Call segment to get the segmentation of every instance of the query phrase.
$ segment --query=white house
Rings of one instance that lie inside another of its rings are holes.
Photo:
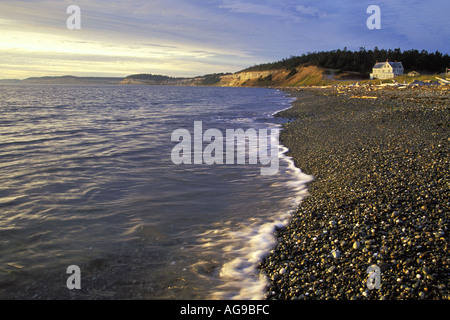
[[[403,75],[404,70],[403,66],[401,62],[389,62],[388,60],[385,62],[378,62],[374,65],[372,73],[370,73],[370,79],[388,79],[393,78],[397,76]]]

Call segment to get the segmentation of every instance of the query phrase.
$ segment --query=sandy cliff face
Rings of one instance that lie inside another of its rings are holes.
[[[139,79],[131,77],[124,78],[120,84],[125,85],[172,85],[195,86],[208,85],[226,87],[239,87],[243,86],[250,87],[279,86],[319,85],[323,80],[323,69],[313,66],[305,66],[290,70],[282,69],[276,70],[248,71],[238,72],[233,74],[219,75],[215,76],[221,81],[210,83],[208,76],[192,78],[179,78],[157,79]]]
[[[255,81],[259,79],[263,79],[266,78],[271,75],[274,71],[256,71],[254,72],[239,72],[234,74],[226,75],[222,76],[219,85],[222,86],[241,86],[250,81]]]
[[[234,74],[221,76],[221,81],[217,84],[220,86],[284,86],[311,85],[318,85],[323,79],[323,70],[315,66],[307,66],[305,67],[299,67],[294,70],[288,70],[284,69],[274,70],[259,71],[239,72]]]

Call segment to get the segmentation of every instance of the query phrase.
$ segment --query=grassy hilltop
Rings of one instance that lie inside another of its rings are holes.
[[[435,80],[434,74],[443,74],[450,65],[450,56],[439,52],[429,53],[425,50],[420,51],[414,50],[402,51],[398,49],[381,50],[377,48],[367,51],[364,47],[357,51],[350,51],[344,48],[344,50],[324,51],[304,54],[300,56],[293,56],[279,61],[252,66],[241,71],[221,78],[221,85],[262,86],[308,86],[332,84],[337,81],[354,80],[369,80],[369,76],[376,61],[401,61],[405,68],[405,72],[416,71],[424,75],[416,77],[410,77],[406,75],[396,78],[396,81],[409,82],[416,80],[424,81],[429,80]]]

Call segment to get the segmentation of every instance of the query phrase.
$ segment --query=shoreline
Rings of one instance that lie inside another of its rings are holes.
[[[449,157],[450,91],[446,88],[431,88],[427,87],[398,89],[388,88],[370,91],[363,87],[352,87],[344,90],[337,88],[321,88],[283,89],[298,100],[291,103],[291,108],[280,112],[279,116],[289,119],[280,134],[280,143],[290,149],[287,154],[303,172],[316,178],[308,185],[309,196],[303,200],[287,225],[276,231],[277,244],[261,262],[260,269],[270,279],[266,299],[337,299],[342,300],[365,299],[449,299],[450,262],[447,244],[449,240]],[[367,269],[374,264],[381,270],[380,289],[369,289],[367,285]]]

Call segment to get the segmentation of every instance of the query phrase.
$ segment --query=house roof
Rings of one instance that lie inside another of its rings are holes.
[[[391,62],[387,61],[385,62],[377,62],[374,66],[373,68],[375,69],[382,68],[384,67],[387,62],[391,67],[395,69],[396,68],[403,67],[401,62]]]

